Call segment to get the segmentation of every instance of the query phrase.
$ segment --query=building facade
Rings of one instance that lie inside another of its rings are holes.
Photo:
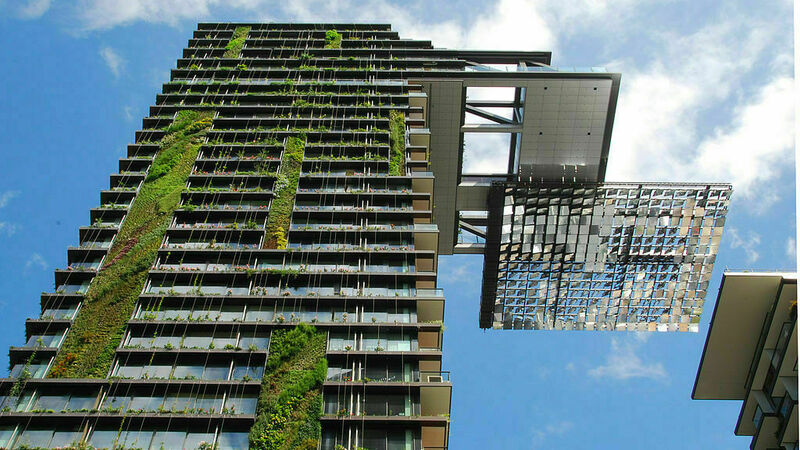
[[[0,446],[50,448],[83,442],[98,448],[245,448],[275,437],[291,442],[295,435],[310,438],[291,445],[326,448],[447,449],[451,385],[441,363],[444,298],[436,287],[437,227],[432,222],[433,179],[428,167],[426,140],[414,137],[425,125],[425,104],[418,101],[420,88],[406,81],[412,74],[430,70],[461,71],[465,64],[452,53],[433,51],[429,42],[401,40],[387,25],[200,24],[143,124],[91,216],[91,224],[80,229],[80,244],[68,250],[68,268],[56,271],[56,290],[41,294],[42,316],[27,321],[27,344],[10,348],[11,375],[3,384],[4,404],[0,419]],[[296,356],[276,369],[267,358],[287,346],[287,333],[299,323],[313,324],[324,337],[321,350],[309,346],[301,357],[324,357],[327,367],[322,381],[296,396],[297,384],[269,373],[311,373]],[[282,383],[289,387],[273,394],[287,396],[268,409],[257,405],[271,387]],[[296,412],[282,417],[282,405]],[[259,433],[247,434],[262,420]]]
[[[485,253],[481,327],[676,330],[695,330],[730,196],[730,186],[704,185],[617,186],[604,183],[620,75],[597,68],[553,68],[549,52],[464,51],[433,48],[430,42],[402,39],[386,24],[250,24],[200,23],[115,174],[68,255],[68,267],[55,273],[55,290],[41,294],[41,316],[26,322],[26,344],[10,349],[11,375],[1,382],[0,447],[195,448],[447,449],[452,384],[442,365],[444,297],[437,284],[438,254]],[[469,173],[463,165],[465,149],[487,136],[499,137],[502,173]],[[560,188],[531,196],[530,187],[543,185]]]
[[[763,272],[745,273],[729,272],[724,275],[692,394],[693,399],[742,401],[742,407],[734,429],[735,435],[752,436],[750,448],[754,450],[778,449],[793,450],[798,449],[797,294],[797,273],[773,273]]]

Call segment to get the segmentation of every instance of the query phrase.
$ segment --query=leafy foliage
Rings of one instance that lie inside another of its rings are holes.
[[[391,149],[389,167],[389,175],[397,176],[404,175],[403,170],[405,159],[405,115],[401,112],[393,109],[390,113],[390,133]]]
[[[265,248],[285,249],[287,245],[286,232],[289,228],[304,155],[305,145],[305,135],[288,137],[274,188],[274,197],[269,210],[267,225],[267,238]]]
[[[337,49],[341,47],[342,35],[334,29],[326,30],[325,41],[326,41],[325,48]]]
[[[232,38],[229,42],[225,47],[226,51],[223,56],[225,58],[239,58],[245,41],[248,34],[251,28],[244,26],[242,27],[237,27],[234,32]]]
[[[167,130],[151,168],[125,219],[103,266],[89,288],[83,305],[71,328],[48,376],[53,377],[79,377],[100,378],[106,375],[124,330],[173,214],[179,205],[181,194],[206,132],[211,125],[213,113],[208,111],[181,111]]]
[[[250,448],[271,450],[298,449],[316,450],[321,436],[320,416],[322,411],[322,401],[321,388],[327,373],[327,362],[324,357],[326,337],[312,326],[305,324],[298,324],[295,328],[288,330],[280,330],[273,332],[270,344],[270,352],[267,363],[267,371],[263,380],[257,408],[257,418],[249,434]]]

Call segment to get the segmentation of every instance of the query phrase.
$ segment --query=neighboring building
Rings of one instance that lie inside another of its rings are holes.
[[[252,439],[307,440],[303,445],[328,449],[447,449],[451,386],[442,364],[444,298],[437,286],[438,254],[487,253],[481,319],[482,327],[677,330],[695,331],[730,195],[729,185],[605,184],[604,179],[620,77],[597,68],[550,68],[550,52],[461,51],[434,48],[429,41],[402,40],[387,24],[200,24],[116,173],[79,234],[81,244],[68,250],[68,268],[55,272],[55,291],[41,294],[42,316],[26,321],[27,344],[10,349],[11,377],[1,383],[4,405],[0,415],[0,446],[56,447],[81,441],[97,447],[242,448]],[[498,174],[464,174],[463,151],[486,134],[502,138],[497,157],[507,169]],[[295,324],[312,322],[323,337]],[[325,360],[327,375],[314,371]]]
[[[724,274],[692,395],[692,399],[731,400],[744,401],[734,431],[736,435],[753,436],[750,448],[754,450],[780,449],[793,450],[798,449],[798,388],[797,273],[729,272]]]

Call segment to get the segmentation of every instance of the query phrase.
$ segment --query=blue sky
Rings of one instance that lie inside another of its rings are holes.
[[[118,162],[198,21],[375,21],[392,23],[403,37],[431,39],[441,47],[552,50],[554,66],[603,66],[622,73],[622,85],[612,141],[608,181],[695,180],[733,182],[735,194],[699,334],[648,334],[585,332],[484,332],[477,328],[481,259],[474,256],[442,257],[439,278],[447,297],[444,365],[454,379],[451,448],[672,449],[744,448],[750,440],[732,435],[739,408],[736,402],[693,401],[689,399],[722,269],[794,269],[795,203],[792,119],[792,14],[790,1],[754,4],[746,1],[579,1],[386,2],[296,0],[289,2],[258,0],[125,0],[88,0],[65,2],[0,0],[0,99],[0,150],[4,169],[0,178],[0,271],[0,302],[5,326],[0,327],[0,345],[20,345],[24,338],[23,318],[37,316],[40,291],[53,289],[53,268],[66,266],[66,246],[77,243],[78,227],[89,223],[88,209],[99,204],[99,194]]]

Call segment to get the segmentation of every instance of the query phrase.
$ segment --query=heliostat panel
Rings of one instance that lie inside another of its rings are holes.
[[[664,331],[697,331],[705,295],[720,241],[731,194],[731,185],[651,184],[616,183],[565,185],[499,182],[493,185],[489,204],[503,204],[502,209],[490,210],[484,277],[482,326],[509,329],[566,329]],[[492,308],[491,324],[484,322],[487,308]]]

